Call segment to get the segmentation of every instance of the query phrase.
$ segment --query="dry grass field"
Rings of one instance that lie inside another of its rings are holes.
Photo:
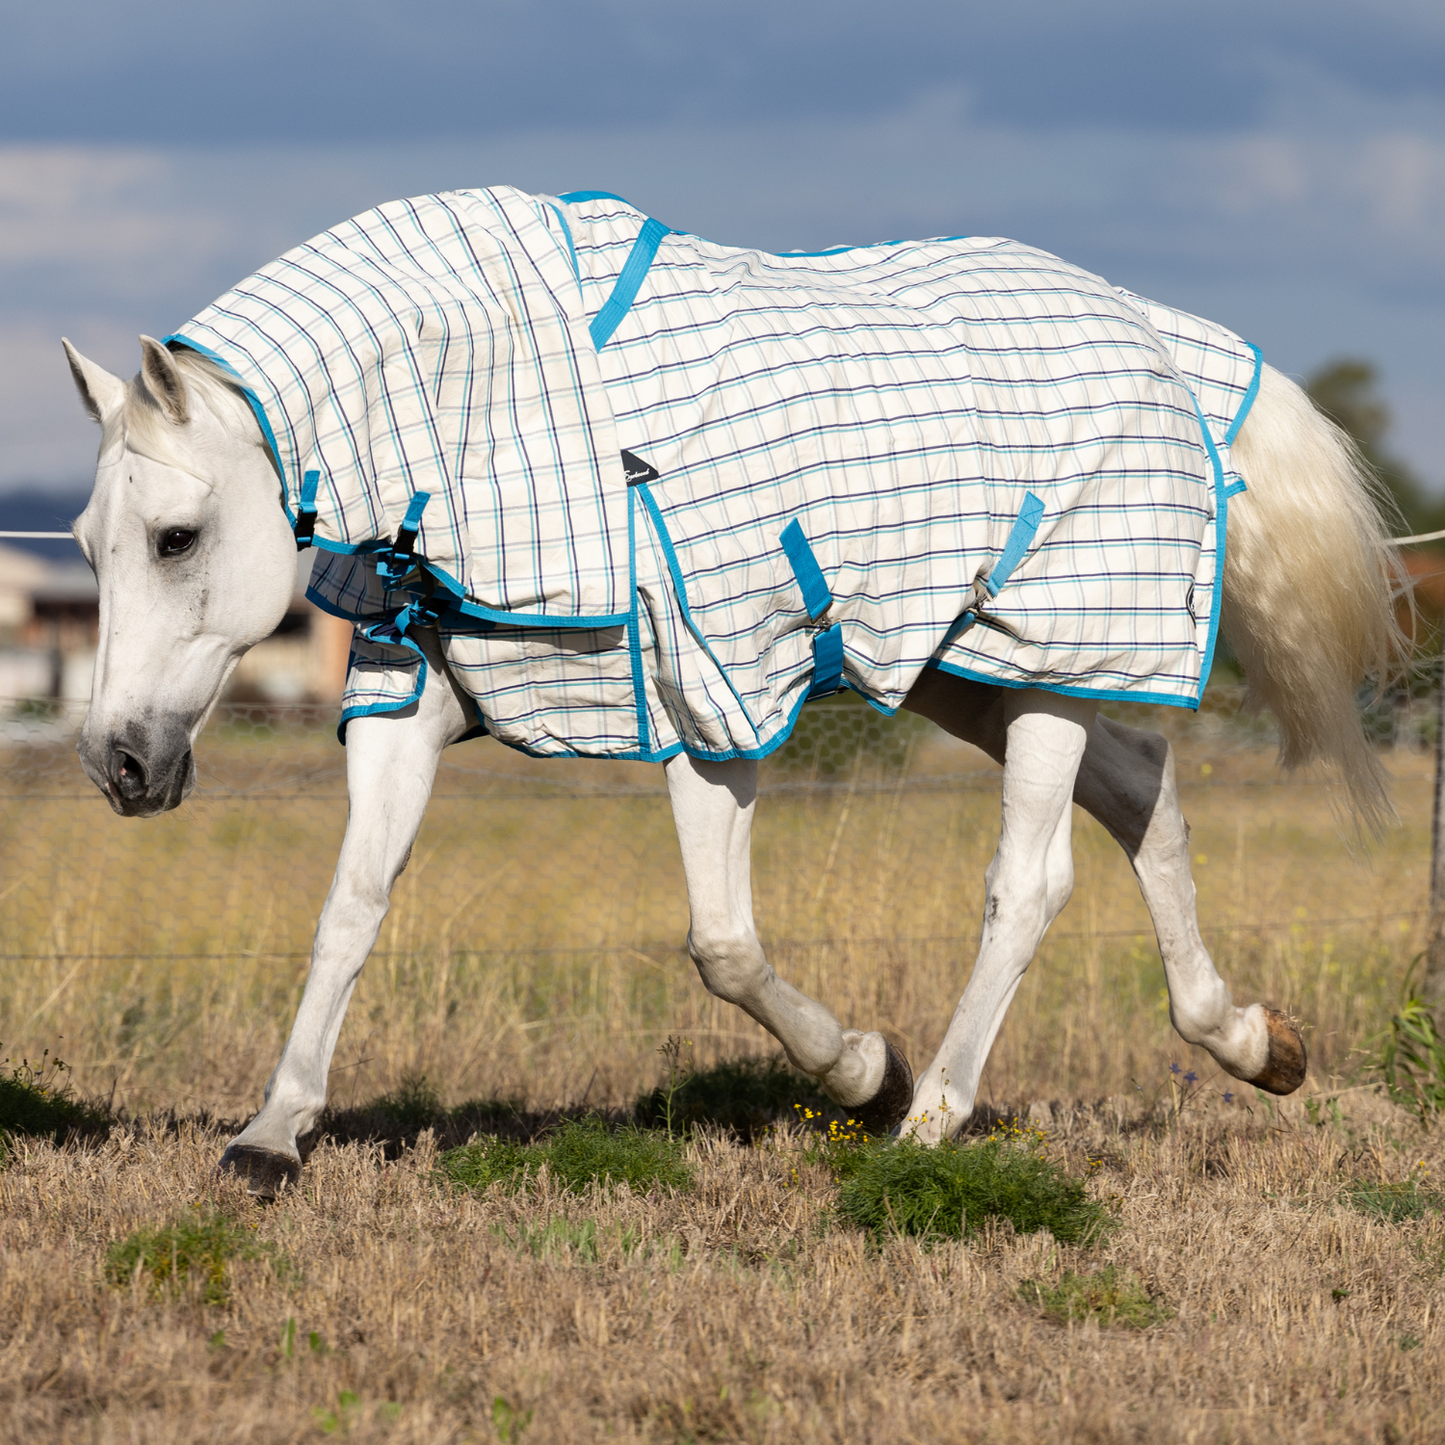
[[[264,1210],[213,1177],[221,1133],[121,1131],[93,1152],[25,1145],[0,1181],[6,1251],[0,1273],[0,1438],[17,1441],[274,1442],[337,1438],[402,1442],[607,1440],[841,1442],[1428,1442],[1445,1438],[1445,1228],[1438,1210],[1396,1224],[1340,1202],[1342,1188],[1445,1170],[1445,1149],[1366,1097],[1351,1096],[1339,1122],[1312,1126],[1298,1105],[1269,1114],[1207,1103],[1175,1124],[1129,1111],[1062,1111],[1049,1147],[1077,1172],[1101,1158],[1090,1185],[1120,1220],[1105,1243],[1083,1250],[997,1228],[971,1244],[869,1239],[834,1222],[828,1171],[802,1161],[788,1133],[763,1148],[705,1139],[691,1146],[698,1182],[690,1194],[560,1193],[543,1179],[522,1193],[463,1194],[435,1180],[430,1140],[390,1165],[362,1145],[317,1148],[300,1192]],[[155,1295],[144,1277],[116,1288],[102,1273],[106,1246],[133,1230],[216,1209],[276,1252],[233,1265],[227,1301],[209,1305],[197,1284]],[[1038,1291],[1111,1266],[1150,1298],[1148,1327],[1047,1315]]]
[[[1124,857],[1090,820],[1076,814],[1077,890],[1021,988],[984,1078],[984,1100],[1040,1122],[1045,1155],[1079,1178],[1118,1222],[1087,1249],[994,1223],[966,1242],[867,1237],[838,1217],[834,1177],[793,1125],[752,1146],[707,1133],[690,1141],[691,1190],[566,1192],[545,1173],[518,1191],[463,1192],[437,1173],[434,1136],[398,1148],[321,1140],[297,1192],[264,1209],[212,1174],[226,1128],[253,1108],[288,1027],[345,816],[340,752],[326,729],[234,717],[205,739],[199,795],[176,814],[146,824],[115,820],[84,782],[63,738],[11,747],[0,812],[0,1054],[60,1048],[79,1094],[110,1102],[122,1121],[88,1144],[14,1137],[0,1181],[0,1440],[355,1440],[1418,1441],[1445,1439],[1445,1229],[1434,1189],[1445,1168],[1441,1141],[1376,1093],[1365,1064],[1422,940],[1428,857],[1428,760],[1393,756],[1402,826],[1362,858],[1340,840],[1322,787],[1278,779],[1252,732],[1219,716],[1174,726],[1205,935],[1236,995],[1288,1007],[1306,1024],[1312,1075],[1294,1101],[1231,1098],[1209,1060],[1172,1036],[1154,942]],[[761,1031],[705,995],[681,949],[686,907],[658,769],[528,761],[483,741],[456,748],[337,1049],[332,1099],[354,1105],[425,1074],[448,1105],[479,1097],[618,1108],[659,1080],[661,1041],[685,1036],[698,1064],[766,1051]],[[936,1045],[968,973],[999,806],[993,765],[920,729],[882,730],[857,709],[820,706],[791,755],[765,770],[754,875],[759,922],[779,969],[858,1026],[883,1026],[919,1064]],[[132,1234],[190,1220],[246,1242],[220,1287],[109,1278],[106,1251]],[[1139,1308],[1093,1309],[1114,1290]]]

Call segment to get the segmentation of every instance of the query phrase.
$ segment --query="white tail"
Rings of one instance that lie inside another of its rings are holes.
[[[1393,563],[1384,518],[1394,509],[1350,437],[1320,412],[1300,388],[1276,370],[1265,365],[1258,396],[1232,447],[1234,462],[1249,490],[1230,501],[1221,629],[1247,673],[1249,703],[1268,707],[1281,725],[1281,762],[1288,768],[1321,761],[1338,769],[1357,821],[1376,832],[1393,817],[1384,771],[1364,733],[1355,698],[1362,681],[1384,686],[1404,664],[1410,646],[1397,621]]]

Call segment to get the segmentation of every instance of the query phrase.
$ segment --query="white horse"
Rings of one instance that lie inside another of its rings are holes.
[[[691,955],[708,990],[742,1008],[778,1039],[790,1061],[868,1125],[935,1142],[955,1134],[970,1116],[984,1062],[1028,963],[1072,891],[1071,799],[1099,819],[1129,855],[1157,933],[1175,1028],[1236,1078],[1281,1095],[1303,1083],[1307,1057],[1297,1027],[1280,1012],[1257,1003],[1238,1006],[1201,940],[1172,757],[1164,739],[1097,716],[1092,699],[990,686],[927,670],[904,704],[1003,764],[1001,841],[987,873],[987,900],[976,964],[937,1054],[914,1086],[905,1060],[879,1033],[845,1028],[829,1009],[776,976],[757,937],[751,905],[749,848],[758,774],[755,761],[702,762],[680,754],[664,764],[689,890]],[[127,384],[65,345],[81,396],[103,433],[94,493],[74,532],[100,583],[100,633],[92,699],[79,747],[85,770],[123,816],[151,816],[178,805],[193,783],[192,744],[241,655],[278,625],[293,590],[295,546],[268,447],[248,405],[226,373],[195,353],[143,338],[140,374]],[[1230,505],[1222,627],[1258,698],[1278,717],[1286,765],[1322,760],[1341,771],[1357,813],[1376,823],[1388,812],[1381,770],[1363,735],[1354,700],[1361,679],[1387,673],[1397,638],[1382,527],[1367,475],[1350,443],[1284,375],[1265,367],[1257,400],[1232,450],[1249,489]],[[441,751],[475,723],[469,701],[448,671],[434,632],[422,638],[431,665],[421,701],[406,713],[355,718],[347,736],[349,819],[334,880],[320,918],[304,998],[260,1111],[223,1154],[222,1165],[247,1177],[251,1191],[269,1196],[300,1175],[297,1141],[321,1115],[341,1021],[421,822]]]

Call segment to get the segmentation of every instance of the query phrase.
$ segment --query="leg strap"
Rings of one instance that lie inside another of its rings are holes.
[[[814,657],[813,680],[808,693],[809,699],[830,695],[843,689],[844,647],[841,622],[826,625],[833,598],[822,571],[798,521],[794,518],[783,531],[780,540],[798,582],[804,603],[814,627]]]

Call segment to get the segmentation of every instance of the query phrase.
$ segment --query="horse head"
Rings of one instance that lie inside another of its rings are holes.
[[[179,805],[194,783],[192,744],[241,655],[279,625],[295,586],[295,544],[281,504],[278,472],[244,395],[222,369],[192,351],[171,352],[151,338],[142,337],[142,370],[127,384],[64,344],[81,397],[103,433],[91,500],[75,524],[76,539],[96,575],[99,589],[99,635],[91,702],[78,747],[84,769],[122,816],[151,816]]]

